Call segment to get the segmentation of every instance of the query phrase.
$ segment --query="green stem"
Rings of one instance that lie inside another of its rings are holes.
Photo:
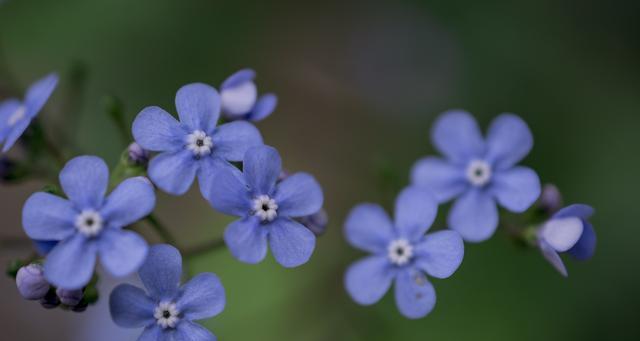
[[[176,242],[176,238],[172,235],[168,228],[163,224],[152,214],[151,214],[145,218],[149,224],[163,240],[165,242],[172,245],[177,246]]]

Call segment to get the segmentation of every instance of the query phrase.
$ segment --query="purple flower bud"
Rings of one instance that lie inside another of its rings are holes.
[[[89,304],[85,301],[80,301],[79,304],[71,308],[73,309],[70,309],[74,312],[79,312],[77,313],[83,312],[87,309],[88,305]]]
[[[328,223],[328,216],[327,212],[323,209],[314,214],[300,218],[297,220],[311,231],[317,236],[319,236],[325,233]]]
[[[283,169],[280,173],[278,177],[277,182],[280,182],[286,179],[286,178],[290,176],[290,174],[287,170]]]
[[[540,209],[549,214],[553,214],[559,210],[562,206],[562,196],[560,192],[556,186],[552,184],[546,184],[543,188],[540,196],[538,200],[537,205]]]
[[[22,297],[29,300],[38,300],[43,298],[49,290],[50,286],[44,277],[43,272],[43,267],[38,264],[30,264],[19,269],[16,278],[16,285]]]
[[[67,306],[72,307],[77,306],[83,298],[84,294],[82,289],[75,290],[71,290],[60,288],[56,289],[56,293],[61,303]]]
[[[142,166],[146,166],[149,160],[150,155],[149,151],[143,149],[138,143],[134,142],[129,145],[128,150],[129,160],[134,164]]]
[[[51,290],[47,292],[47,293],[44,297],[40,299],[40,304],[46,309],[53,309],[59,306],[60,305],[60,301],[56,293]]]

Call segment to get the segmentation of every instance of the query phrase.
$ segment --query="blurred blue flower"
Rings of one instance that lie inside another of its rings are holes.
[[[213,317],[223,311],[226,301],[224,288],[217,276],[211,273],[202,273],[196,276],[184,285],[180,287],[180,281],[182,273],[182,260],[179,251],[170,245],[162,244],[150,247],[149,256],[138,272],[139,276],[147,291],[128,284],[121,284],[112,291],[109,302],[112,319],[119,326],[125,328],[145,328],[138,340],[152,341],[157,340],[194,341],[216,340],[215,336],[202,326],[191,321]]]
[[[39,113],[56,87],[58,82],[58,77],[54,72],[37,81],[28,88],[24,100],[14,99],[9,99],[0,103],[0,144],[4,144],[2,150],[3,153],[8,151],[15,143],[25,131],[31,122]]]
[[[565,266],[558,253],[569,253],[574,259],[581,260],[587,260],[591,258],[595,252],[596,242],[596,237],[594,229],[588,219],[593,215],[594,211],[592,207],[581,204],[577,204],[566,207],[560,210],[537,231],[537,235],[538,245],[543,255],[548,262],[565,277],[568,275]]]
[[[239,119],[253,121],[259,121],[267,117],[274,111],[277,104],[277,97],[271,93],[262,95],[258,98],[256,85],[254,84],[255,72],[251,69],[242,69],[232,75],[223,82],[221,86],[221,99],[223,115],[230,120],[235,120]]]
[[[427,190],[411,187],[402,191],[396,200],[395,209],[395,221],[393,222],[381,206],[374,204],[361,204],[352,209],[345,223],[345,237],[352,246],[373,254],[350,266],[346,273],[345,280],[346,290],[355,301],[362,305],[370,305],[380,301],[395,280],[395,298],[398,309],[406,317],[415,319],[426,316],[434,307],[436,300],[435,290],[424,273],[437,278],[446,278],[452,275],[461,264],[464,253],[464,245],[462,239],[457,232],[448,230],[425,234],[435,219],[437,212],[437,202]]]
[[[82,156],[70,160],[61,171],[59,177],[61,186],[69,200],[44,192],[35,193],[26,202],[23,209],[23,226],[28,236],[35,240],[60,241],[47,255],[44,267],[45,276],[49,282],[58,287],[66,289],[79,289],[86,285],[92,277],[98,254],[104,268],[115,277],[122,277],[136,271],[145,259],[148,248],[146,241],[135,232],[121,229],[150,214],[155,205],[155,195],[153,187],[147,179],[140,177],[127,179],[117,186],[110,195],[105,198],[109,180],[109,172],[107,166],[101,158],[90,156]]]
[[[182,86],[178,91],[175,100],[180,122],[159,107],[147,107],[140,112],[134,121],[132,130],[135,140],[142,148],[161,153],[150,161],[148,172],[150,178],[159,188],[173,195],[183,195],[191,186],[197,174],[202,195],[206,196],[217,171],[231,165],[226,161],[241,161],[247,149],[262,144],[262,138],[259,132],[252,124],[242,121],[229,123],[216,127],[220,110],[220,97],[213,87],[199,83]]]
[[[249,149],[244,158],[243,173],[235,169],[227,169],[216,176],[216,182],[212,185],[209,200],[212,206],[224,213],[242,218],[230,224],[225,231],[224,239],[231,252],[238,260],[248,263],[258,263],[266,257],[268,243],[277,262],[286,267],[295,267],[307,262],[315,248],[315,235],[307,228],[293,219],[317,213],[323,206],[323,194],[321,187],[311,175],[304,173],[297,173],[276,184],[281,168],[281,157],[273,147],[261,146]]]
[[[462,111],[451,111],[444,113],[436,122],[431,136],[435,147],[447,158],[427,157],[417,161],[412,170],[411,178],[414,185],[425,187],[433,192],[439,202],[446,202],[457,197],[455,202],[448,215],[448,225],[459,233],[467,242],[479,242],[490,238],[498,227],[499,217],[496,202],[509,211],[520,213],[529,208],[540,195],[541,187],[537,174],[529,168],[513,166],[528,154],[533,144],[533,138],[527,124],[520,118],[512,114],[504,114],[497,117],[492,123],[484,140],[476,122],[469,113]]]

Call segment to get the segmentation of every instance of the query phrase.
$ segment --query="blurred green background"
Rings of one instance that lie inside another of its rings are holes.
[[[158,105],[173,113],[174,92],[185,83],[200,81],[218,86],[230,73],[247,66],[256,69],[259,90],[276,92],[281,102],[273,115],[258,125],[267,143],[280,149],[286,169],[313,172],[324,186],[331,223],[309,263],[297,269],[283,269],[270,258],[259,265],[247,265],[234,260],[225,248],[192,260],[193,270],[217,272],[229,295],[224,313],[204,323],[222,340],[640,340],[640,268],[638,214],[640,142],[640,1],[362,1],[172,1],[0,0],[0,43],[7,72],[0,73],[0,86],[25,88],[30,82],[55,69],[65,77],[49,105],[48,130],[71,125],[83,153],[98,154],[114,166],[124,146],[104,109],[104,96],[111,93],[124,101],[129,121],[145,106]],[[348,246],[342,236],[342,223],[350,208],[362,201],[382,202],[389,208],[396,190],[408,183],[408,172],[415,159],[435,152],[429,142],[429,128],[437,114],[449,108],[463,108],[475,114],[484,128],[500,112],[516,112],[528,122],[535,136],[535,147],[524,163],[536,169],[543,181],[557,184],[568,203],[585,202],[598,210],[593,220],[599,239],[595,258],[587,263],[568,262],[570,277],[564,280],[536,251],[517,248],[501,232],[483,244],[467,244],[464,262],[458,272],[447,280],[433,280],[439,301],[430,316],[414,321],[399,316],[391,294],[372,307],[359,307],[346,295],[342,284],[345,267],[363,255]],[[133,340],[139,331],[124,334],[109,321],[104,291],[102,304],[81,315],[41,309],[36,303],[21,301],[10,278],[0,278],[0,318],[4,340]],[[160,194],[158,212],[186,246],[220,236],[229,219],[209,208],[196,189],[184,198]],[[25,198],[44,183],[32,182],[19,186],[0,185],[2,237],[21,237],[20,210]],[[83,91],[71,91],[72,79],[68,76],[81,65],[87,73]],[[78,103],[82,116],[71,118],[62,109],[68,100]],[[27,250],[6,249],[0,255],[2,261],[25,255]],[[150,230],[147,239],[158,241]]]

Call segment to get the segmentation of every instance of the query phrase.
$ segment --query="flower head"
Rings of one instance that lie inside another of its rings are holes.
[[[267,146],[250,148],[244,156],[243,173],[234,169],[227,169],[218,174],[216,182],[212,185],[209,197],[209,201],[214,208],[226,214],[242,217],[228,226],[224,235],[225,242],[234,256],[241,261],[248,263],[257,263],[263,260],[266,255],[268,243],[277,262],[286,267],[294,267],[306,263],[310,257],[315,246],[315,234],[294,219],[316,213],[321,209],[323,202],[323,193],[321,187],[311,175],[304,173],[297,173],[278,183],[277,179],[281,171],[281,157],[274,148]]]
[[[256,85],[254,84],[255,72],[250,69],[242,69],[232,75],[223,82],[221,86],[221,91],[222,111],[226,118],[232,120],[237,120],[239,119],[253,121],[259,121],[269,116],[274,110],[277,104],[277,97],[271,93],[262,95],[258,98]]]
[[[25,131],[31,122],[39,113],[56,87],[58,82],[58,76],[54,73],[49,75],[35,82],[27,91],[24,100],[10,99],[0,103],[0,144],[4,144],[2,150],[3,153],[8,151],[15,143]]]
[[[98,255],[105,269],[113,275],[119,277],[127,275],[137,270],[146,257],[148,246],[144,239],[135,232],[122,229],[127,226],[148,215],[155,207],[155,192],[149,181],[141,177],[127,179],[115,188],[112,193],[105,197],[109,180],[109,172],[107,166],[101,158],[90,156],[82,156],[73,159],[66,164],[60,174],[60,184],[68,199],[44,192],[35,193],[26,202],[23,209],[23,226],[28,236],[35,240],[59,241],[47,255],[44,265],[44,274],[48,281],[57,287],[68,289],[79,289],[88,283],[92,276]]]
[[[191,186],[197,175],[201,191],[205,196],[217,171],[231,165],[226,161],[240,161],[248,148],[262,144],[262,136],[252,124],[240,121],[216,126],[220,110],[220,97],[213,87],[199,83],[182,86],[176,94],[176,106],[180,120],[179,122],[171,115],[159,107],[147,107],[140,112],[134,121],[132,131],[136,142],[143,148],[150,151],[161,152],[149,162],[148,174],[152,181],[165,192],[176,195],[184,194]]]
[[[436,122],[432,134],[434,146],[447,158],[427,157],[420,160],[413,166],[411,178],[414,185],[425,187],[432,191],[439,202],[445,202],[457,198],[448,216],[448,223],[451,228],[459,232],[466,241],[473,242],[483,241],[491,237],[498,225],[498,211],[497,204],[512,212],[522,212],[529,208],[540,195],[540,182],[536,173],[529,168],[514,166],[528,154],[534,142],[530,130],[523,120],[513,114],[504,114],[496,118],[489,128],[486,140],[482,136],[476,122],[471,115],[463,111],[450,111],[443,114]]]
[[[559,255],[561,253],[569,253],[574,259],[581,260],[587,260],[591,258],[595,252],[596,240],[596,236],[592,225],[588,221],[589,217],[593,215],[594,209],[589,206],[580,204],[576,204],[567,207],[560,210],[537,231],[537,237],[538,245],[544,257],[557,270],[565,277],[568,275],[565,265]]]
[[[223,286],[217,276],[211,273],[202,273],[196,276],[184,285],[180,286],[180,281],[182,273],[182,260],[179,251],[170,245],[160,244],[150,248],[148,258],[138,272],[140,278],[146,290],[127,284],[121,284],[113,290],[110,296],[110,310],[113,321],[118,325],[124,328],[145,328],[139,340],[188,340],[195,341],[216,340],[215,336],[205,328],[193,321],[209,318],[218,315],[225,307],[225,294]]]
[[[437,202],[430,193],[423,189],[411,187],[402,191],[396,200],[395,209],[395,221],[392,221],[385,211],[377,204],[361,204],[352,209],[345,223],[345,237],[352,246],[372,254],[355,263],[347,270],[345,278],[346,290],[358,304],[369,305],[379,302],[395,281],[395,294],[396,304],[400,312],[408,318],[420,318],[426,316],[434,307],[436,300],[435,290],[424,273],[437,278],[447,278],[455,272],[462,262],[464,251],[463,239],[454,231],[444,230],[425,235],[436,217],[437,209]]]

